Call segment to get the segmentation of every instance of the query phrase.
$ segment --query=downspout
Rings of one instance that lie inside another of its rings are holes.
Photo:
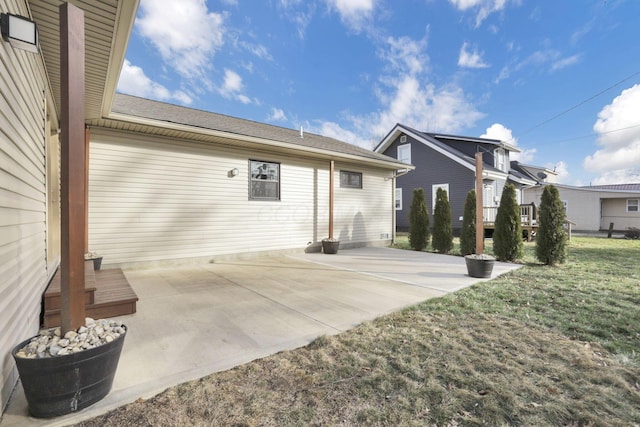
[[[89,195],[88,181],[89,179],[89,155],[90,133],[89,125],[85,125],[85,174],[84,178],[85,184],[85,200],[84,209],[85,225],[84,248],[84,252],[85,254],[89,252],[88,243],[88,223],[89,209],[88,205]]]
[[[397,225],[396,215],[395,198],[396,180],[397,178],[406,174],[411,170],[408,169],[404,169],[394,172],[391,178],[392,180],[392,185],[391,189],[392,195],[391,199],[392,201],[392,234],[391,243],[394,244],[396,243],[396,223]]]
[[[330,172],[329,181],[329,235],[329,239],[333,239],[334,217],[333,219],[334,203],[334,162],[332,159],[330,162],[330,167],[329,174]]]

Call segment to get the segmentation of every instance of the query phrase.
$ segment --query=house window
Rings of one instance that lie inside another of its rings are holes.
[[[253,200],[280,200],[280,164],[272,162],[254,160],[250,160],[250,168],[251,172],[250,183],[250,191],[249,198]]]
[[[627,212],[639,212],[639,199],[627,199]]]
[[[506,155],[504,150],[502,149],[496,149],[494,153],[495,164],[494,165],[496,168],[504,172],[507,172],[506,167]]]
[[[396,188],[395,191],[395,209],[398,210],[402,210],[402,188]]]
[[[355,188],[362,189],[362,173],[358,172],[340,171],[340,187],[347,188]]]
[[[405,145],[399,145],[397,148],[397,159],[402,162],[406,163],[411,164],[411,147],[410,143]]]
[[[561,201],[563,204],[565,215],[568,211],[568,202],[567,200],[563,200]]]
[[[449,185],[450,184],[447,183],[443,184],[438,184],[432,185],[432,212],[435,213],[435,207],[437,191],[440,187],[441,188],[445,190],[447,194],[447,198],[449,199]]]

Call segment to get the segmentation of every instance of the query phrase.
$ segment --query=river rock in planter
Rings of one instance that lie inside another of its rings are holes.
[[[87,318],[85,330],[72,331],[61,338],[59,328],[44,330],[38,335],[19,344],[13,349],[12,354],[15,361],[28,405],[30,415],[39,418],[49,418],[76,412],[89,406],[105,397],[111,389],[127,330],[125,325],[117,321],[97,320]]]
[[[101,319],[97,321],[91,318],[86,318],[85,322],[86,326],[82,326],[76,331],[68,331],[62,338],[60,327],[56,328],[41,330],[38,335],[30,339],[29,343],[16,352],[16,357],[29,358],[39,358],[59,356],[97,347],[108,343],[125,333],[126,329],[122,322],[114,320],[107,320]]]

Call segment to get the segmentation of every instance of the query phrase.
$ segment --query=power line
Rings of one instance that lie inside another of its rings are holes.
[[[540,123],[526,130],[517,137],[523,136],[540,127],[560,117],[581,106],[603,94],[627,81],[640,74],[640,70],[631,75],[588,98],[563,111]]]
[[[610,131],[595,133],[590,134],[561,140],[549,141],[546,143],[560,143],[572,141],[601,135],[613,133],[630,129],[640,127],[640,124],[635,124],[637,125],[634,125],[622,128],[610,130]]]

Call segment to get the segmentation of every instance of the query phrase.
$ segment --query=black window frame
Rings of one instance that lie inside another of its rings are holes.
[[[340,188],[346,188],[363,189],[363,173],[361,172],[350,171],[344,170],[340,170]],[[356,175],[359,179],[359,184],[351,184],[349,178]],[[343,177],[344,175],[346,178],[346,183]]]
[[[281,163],[272,161],[265,160],[249,159],[249,187],[248,192],[249,200],[264,201],[281,201]],[[275,183],[275,195],[266,196],[256,195],[256,194],[260,188],[266,190],[266,183]],[[261,170],[263,164],[265,167],[263,171]],[[258,171],[265,172],[260,174]]]

